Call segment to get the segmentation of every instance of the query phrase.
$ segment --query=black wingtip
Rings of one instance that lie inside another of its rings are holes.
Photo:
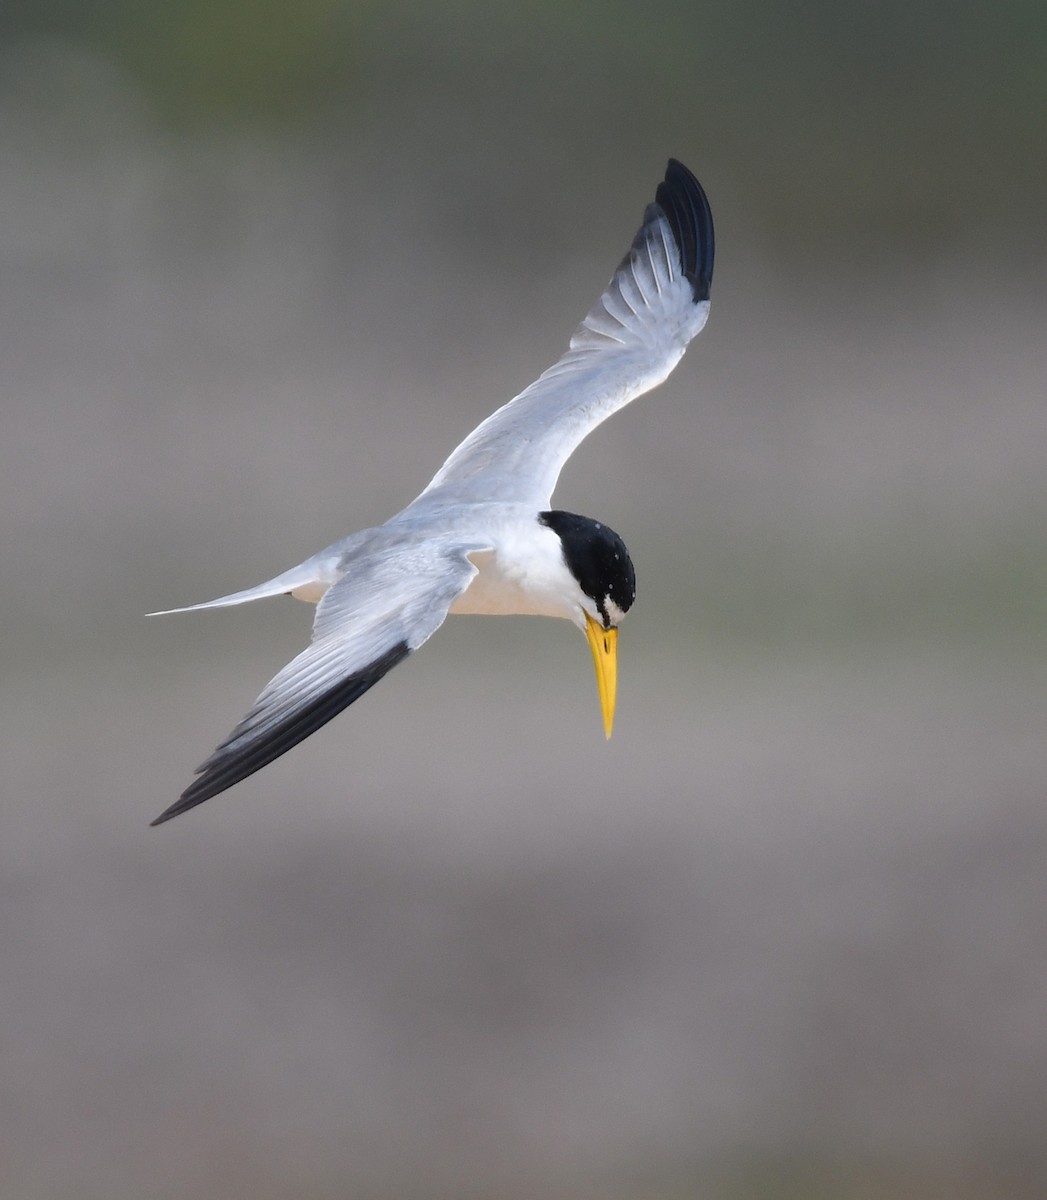
[[[701,185],[691,171],[676,159],[669,158],[664,180],[657,188],[655,201],[665,214],[681,253],[684,275],[693,286],[695,303],[710,299],[715,247],[713,219],[708,199]]]
[[[401,641],[369,665],[347,677],[334,687],[314,698],[271,729],[264,737],[237,749],[229,749],[229,743],[237,737],[237,730],[210,757],[198,770],[198,778],[184,791],[179,799],[150,823],[150,827],[159,825],[193,808],[233,786],[278,758],[325,724],[358,699],[394,667],[409,655],[410,649],[406,641]]]
[[[207,792],[195,792],[198,781],[183,793],[179,800],[166,809],[156,818],[149,823],[149,827],[156,827],[187,811],[210,798],[213,793]]]

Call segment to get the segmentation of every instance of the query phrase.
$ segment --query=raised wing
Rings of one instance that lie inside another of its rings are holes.
[[[414,547],[387,547],[388,553],[375,554],[352,564],[347,575],[331,586],[317,606],[312,643],[271,680],[242,721],[197,770],[198,778],[187,788],[178,801],[151,823],[159,824],[211,798],[267,765],[331,720],[428,639],[443,622],[453,601],[466,589],[478,571],[466,555],[481,546],[442,547],[431,543]]]
[[[568,351],[532,385],[485,420],[454,451],[418,500],[494,500],[532,502],[538,509],[547,507],[562,467],[579,443],[599,424],[624,405],[666,379],[707,319],[714,254],[714,233],[710,207],[702,187],[686,167],[671,159],[654,201],[646,209],[643,224],[606,290],[572,337]]]

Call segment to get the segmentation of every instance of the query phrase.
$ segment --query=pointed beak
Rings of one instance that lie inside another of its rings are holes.
[[[617,672],[617,651],[618,629],[605,630],[599,622],[586,613],[586,635],[593,656],[606,737],[611,738],[616,702]]]

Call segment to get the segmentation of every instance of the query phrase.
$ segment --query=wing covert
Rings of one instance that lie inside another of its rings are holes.
[[[628,402],[665,380],[707,319],[714,254],[714,233],[710,206],[701,185],[683,165],[672,159],[630,249],[606,289],[572,337],[567,352],[524,391],[485,420],[453,452],[416,502],[436,500],[441,492],[449,499],[507,500],[547,507],[562,467],[579,443],[599,424]]]
[[[274,761],[349,706],[429,638],[443,622],[453,601],[466,589],[478,570],[466,557],[477,546],[440,547],[429,545],[410,553],[376,554],[351,565],[350,572],[331,587],[317,606],[312,644],[272,678],[242,721],[197,770],[198,778],[185,790],[179,800],[151,823],[157,825],[206,801]]]

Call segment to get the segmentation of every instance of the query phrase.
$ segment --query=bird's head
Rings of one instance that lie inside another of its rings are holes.
[[[635,600],[635,572],[628,552],[620,536],[604,524],[580,515],[557,510],[540,514],[539,520],[557,534],[560,540],[565,564],[579,587],[580,599],[574,619],[586,635],[594,659],[606,737],[611,737],[616,700],[618,627]]]

